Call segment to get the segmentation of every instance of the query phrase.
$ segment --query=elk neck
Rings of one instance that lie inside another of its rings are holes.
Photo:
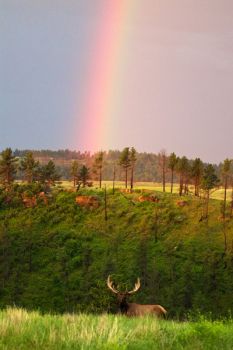
[[[129,303],[127,302],[126,297],[121,300],[119,305],[121,313],[123,314],[127,313],[129,307]]]

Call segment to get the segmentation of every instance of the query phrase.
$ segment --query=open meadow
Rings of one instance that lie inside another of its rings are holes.
[[[37,312],[28,312],[22,309],[9,308],[0,312],[0,350],[27,350],[31,349],[62,350],[73,350],[77,349],[88,350],[154,350],[179,350],[183,349],[192,350],[232,350],[233,346],[233,320],[211,322],[203,318],[194,322],[182,322],[163,320],[159,320],[151,317],[135,318],[127,318],[124,316],[116,316],[104,314],[99,316],[82,314],[46,315],[42,315]]]
[[[136,190],[147,191],[147,190],[151,191],[155,191],[162,192],[163,188],[161,183],[153,182],[135,182],[134,185],[134,189]],[[220,187],[213,190],[212,191],[210,195],[210,198],[214,199],[223,200],[224,196],[224,189]],[[73,182],[71,181],[61,181],[60,183],[63,188],[68,189],[72,189],[73,187]],[[125,182],[123,181],[116,181],[115,184],[115,188],[122,189],[126,188],[125,187]],[[102,181],[102,185],[104,189],[105,184],[108,189],[112,188],[114,182],[110,181]],[[179,184],[174,184],[173,187],[173,193],[178,195],[179,191]],[[228,188],[227,193],[227,200],[230,201],[232,197],[232,190]],[[166,193],[170,193],[170,183],[166,183]],[[189,186],[190,194],[190,195],[194,194],[194,186]],[[98,188],[99,184],[98,181],[93,181],[93,187],[94,187]]]

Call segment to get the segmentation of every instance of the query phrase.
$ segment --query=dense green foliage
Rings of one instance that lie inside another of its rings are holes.
[[[61,350],[104,350],[182,350],[232,350],[233,346],[233,324],[232,320],[211,322],[203,318],[195,322],[178,322],[158,320],[152,317],[134,318],[127,318],[123,316],[113,316],[104,314],[100,316],[87,315],[83,314],[78,315],[68,314],[62,316],[58,315],[46,315],[42,316],[37,312],[30,313],[20,309],[8,309],[0,313],[0,349],[9,350],[31,350],[33,345],[34,349]]]
[[[139,203],[137,199],[140,193],[122,194],[117,191],[112,196],[112,191],[108,190],[107,202],[108,220],[104,219],[104,190],[82,189],[78,193],[96,195],[100,202],[98,209],[82,208],[75,203],[76,194],[56,187],[50,195],[48,206],[40,199],[34,208],[24,208],[19,191],[35,193],[39,191],[38,184],[23,186],[15,186],[13,195],[0,192],[0,306],[13,305],[53,312],[80,311],[91,312],[116,311],[115,299],[106,286],[106,279],[109,273],[122,288],[132,287],[138,275],[141,279],[141,290],[131,299],[144,303],[157,303],[163,305],[168,311],[170,316],[183,316],[188,312],[212,313],[213,318],[228,315],[233,309],[232,291],[233,287],[233,220],[223,222],[219,218],[219,201],[210,200],[209,209],[209,221],[199,222],[202,212],[202,199],[185,196],[188,205],[181,207],[177,205],[179,196],[152,192],[160,199],[158,203],[148,202]],[[152,193],[143,193],[148,196]]]

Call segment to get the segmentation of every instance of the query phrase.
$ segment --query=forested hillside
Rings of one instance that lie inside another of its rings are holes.
[[[157,303],[163,305],[168,311],[170,316],[183,316],[190,311],[199,311],[203,313],[212,313],[214,317],[226,316],[233,308],[233,221],[229,218],[223,220],[219,216],[219,201],[210,200],[208,220],[201,220],[203,207],[202,199],[191,196],[181,197],[164,193],[149,193],[144,195],[155,195],[157,202],[139,202],[140,191],[135,191],[131,194],[107,191],[107,218],[104,212],[104,191],[95,189],[80,189],[78,194],[94,195],[100,205],[96,208],[80,207],[75,201],[77,193],[55,188],[48,196],[48,204],[41,198],[34,207],[25,207],[20,196],[14,195],[13,200],[6,201],[6,193],[0,193],[0,306],[13,305],[45,311],[59,312],[72,311],[99,312],[116,310],[115,298],[106,287],[107,276],[111,274],[112,278],[122,289],[131,288],[138,276],[141,278],[141,290],[131,299],[144,303]],[[185,205],[176,204],[185,198]]]

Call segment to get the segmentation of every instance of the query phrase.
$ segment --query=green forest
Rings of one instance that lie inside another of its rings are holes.
[[[107,221],[104,214],[104,192],[100,190],[82,189],[80,193],[97,196],[100,204],[98,208],[82,208],[75,203],[76,193],[70,193],[61,189],[54,189],[47,205],[43,201],[33,208],[26,208],[15,201],[9,206],[1,204],[0,225],[0,306],[14,305],[53,312],[80,311],[91,312],[116,311],[116,302],[106,286],[107,275],[111,274],[113,278],[123,289],[132,287],[137,277],[141,278],[141,289],[132,299],[145,303],[157,303],[165,306],[171,316],[184,317],[189,311],[197,311],[203,313],[211,313],[214,317],[227,316],[233,308],[232,290],[233,286],[233,221],[219,221],[219,201],[210,200],[210,216],[208,222],[199,222],[203,202],[199,199],[186,197],[187,205],[181,208],[177,203],[180,196],[158,193],[159,202],[137,202],[138,193],[123,195],[118,191],[113,195],[110,189],[107,194]]]

